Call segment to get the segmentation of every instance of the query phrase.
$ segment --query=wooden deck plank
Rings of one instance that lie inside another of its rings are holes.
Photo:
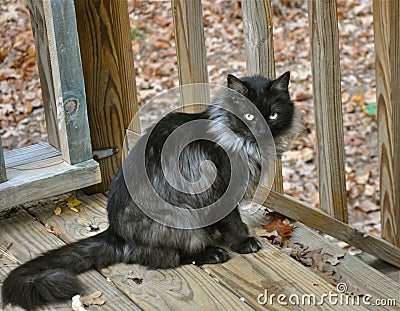
[[[400,283],[400,269],[383,261],[376,257],[367,253],[363,252],[358,254],[357,253],[356,258],[357,258],[368,265],[369,266],[385,275],[393,280],[398,283]],[[400,292],[400,287],[398,290],[399,294]]]
[[[46,251],[60,246],[64,244],[61,240],[54,235],[48,232],[43,225],[36,221],[24,210],[20,209],[17,213],[13,214],[8,218],[4,218],[0,219],[0,245],[8,245],[8,243],[13,243],[9,249],[10,253],[14,256],[21,262],[29,260]],[[111,283],[106,280],[101,274],[95,271],[91,271],[80,275],[80,279],[86,287],[85,292],[87,294],[98,290],[102,292],[102,298],[106,300],[105,306],[91,306],[89,310],[128,310],[139,310],[132,302]],[[4,256],[0,258],[0,280],[3,281],[8,273],[18,265],[4,258]],[[61,303],[53,304],[40,309],[49,311],[58,310],[71,310],[71,301]]]
[[[16,205],[46,197],[52,196],[74,190],[100,182],[101,178],[98,164],[95,160],[90,160],[73,165],[66,163],[58,151],[47,143],[21,148],[4,153],[8,180],[0,184],[0,211]]]
[[[131,265],[117,264],[102,270],[103,274],[111,279],[121,290],[141,307],[146,310],[202,310],[206,309],[215,310],[253,310],[244,303],[234,294],[219,284],[198,267],[190,265],[180,267],[176,269],[160,270],[149,270],[138,265]],[[107,227],[106,204],[106,196],[99,194],[88,197],[81,193],[78,197],[83,203],[78,214],[67,209],[59,216],[54,215],[53,210],[56,203],[32,205],[29,210],[43,221],[55,227],[60,234],[60,238],[69,243],[73,241],[92,234],[86,229],[88,220],[103,230]],[[141,279],[141,284],[135,283],[134,278]]]
[[[350,291],[353,291],[362,294],[368,294],[374,297],[372,299],[383,298],[392,298],[397,300],[395,305],[400,305],[400,280],[395,281],[353,256],[346,254],[344,258],[340,259],[340,264],[332,267],[335,272],[334,277],[347,285]],[[291,241],[301,243],[308,246],[310,250],[322,247],[324,252],[334,255],[339,255],[345,253],[342,249],[329,242],[313,230],[300,223],[296,223],[296,227],[292,235]],[[390,267],[400,272],[400,269],[393,266]],[[393,308],[388,307],[388,311]]]
[[[220,265],[206,265],[205,268],[223,284],[243,296],[250,305],[258,310],[263,310],[266,308],[270,310],[317,310],[315,307],[306,305],[292,305],[284,306],[277,303],[276,298],[273,305],[268,304],[264,305],[259,304],[257,300],[258,295],[263,294],[266,289],[269,295],[274,294],[277,296],[283,293],[287,297],[294,294],[301,298],[304,295],[315,295],[317,302],[323,294],[327,294],[331,291],[335,293],[336,289],[320,277],[309,271],[301,264],[268,243],[263,243],[263,247],[258,253],[242,256],[235,254],[231,254],[232,258],[228,261]],[[327,303],[318,306],[318,310],[333,310],[337,308]],[[341,306],[341,310],[352,310],[352,308],[345,306]],[[365,310],[361,306],[359,310]]]
[[[380,238],[361,231],[345,223],[340,221],[319,209],[313,207],[287,195],[284,195],[273,190],[263,189],[260,187],[254,199],[255,202],[295,220],[303,223],[308,226],[328,234],[340,240],[350,244],[360,249],[376,256],[381,259],[400,268],[400,248],[395,246]]]
[[[20,165],[29,164],[36,161],[53,157],[61,155],[61,152],[56,148],[52,146],[46,142],[35,144],[28,146],[8,151],[5,154],[5,161],[8,167],[15,167]]]

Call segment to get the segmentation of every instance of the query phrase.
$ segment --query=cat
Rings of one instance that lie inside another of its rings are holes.
[[[260,75],[238,78],[232,75],[227,75],[227,87],[233,94],[242,94],[238,97],[222,91],[211,104],[202,112],[191,114],[180,112],[170,112],[144,134],[133,148],[110,186],[107,207],[109,226],[104,232],[48,252],[24,264],[12,271],[4,281],[2,288],[3,306],[10,304],[31,310],[45,304],[68,299],[84,290],[76,275],[93,268],[98,269],[117,263],[140,264],[153,269],[165,269],[192,263],[199,265],[223,263],[230,258],[226,249],[215,245],[222,242],[235,252],[243,254],[257,252],[261,247],[260,242],[248,233],[248,228],[242,221],[237,206],[242,201],[251,199],[260,180],[265,156],[257,142],[257,136],[267,136],[265,130],[259,126],[262,122],[267,123],[276,146],[276,153],[281,154],[284,150],[287,135],[296,128],[296,108],[290,98],[288,89],[290,73],[286,72],[274,81]],[[169,143],[169,154],[163,157],[162,153],[167,144],[167,138],[180,127],[185,129],[173,143]],[[252,104],[246,106],[240,98],[247,98]],[[241,177],[234,183],[229,183],[232,176]],[[214,210],[205,210],[204,206],[215,206]],[[193,139],[188,143],[184,142],[184,136]],[[177,156],[178,167],[171,161]],[[222,202],[218,199],[230,192]],[[180,188],[185,183],[187,188]]]

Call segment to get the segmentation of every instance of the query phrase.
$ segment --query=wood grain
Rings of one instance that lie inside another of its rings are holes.
[[[64,245],[64,243],[54,235],[48,232],[45,227],[35,220],[25,211],[21,209],[15,214],[8,218],[2,218],[0,221],[0,245],[7,245],[12,242],[9,252],[21,262],[29,260],[48,250]],[[100,273],[93,270],[80,275],[79,277],[85,286],[85,293],[89,294],[97,290],[102,292],[102,298],[106,300],[105,306],[90,306],[90,310],[141,310],[111,283],[106,280]],[[9,272],[18,266],[18,264],[5,258],[4,256],[0,256],[0,280],[3,281]],[[71,300],[66,302],[49,305],[40,309],[48,311],[52,310],[71,310]]]
[[[95,160],[90,160],[73,165],[66,163],[57,149],[47,143],[42,143],[9,151],[4,153],[8,180],[0,184],[0,211],[19,204],[67,192],[100,182],[101,178],[98,164]]]
[[[263,247],[259,252],[254,254],[240,255],[232,253],[232,258],[228,261],[220,265],[208,265],[204,267],[223,284],[243,296],[252,307],[257,310],[304,310],[317,309],[311,305],[291,305],[289,302],[287,306],[278,304],[275,299],[275,304],[260,305],[257,300],[258,295],[263,294],[266,289],[269,295],[277,295],[282,294],[288,297],[293,294],[297,294],[299,298],[303,295],[315,295],[318,300],[321,295],[337,291],[334,287],[299,263],[285,254],[269,243],[263,243]],[[326,303],[318,306],[318,310],[335,310],[335,306]],[[353,310],[349,306],[340,306],[345,310]]]
[[[204,33],[201,0],[171,0],[175,34],[176,49],[177,53],[179,77],[180,85],[199,83],[208,83],[208,76]],[[210,98],[208,86],[193,88],[183,88],[181,91],[181,100],[184,105],[183,110],[188,113],[202,111],[205,106],[201,107],[201,105],[191,106],[191,104],[196,104],[209,103]]]
[[[247,73],[250,75],[259,74],[266,76],[272,79],[275,79],[275,63],[274,56],[272,12],[270,0],[255,0],[251,1],[242,1],[243,19],[243,27],[245,42],[245,49]]]
[[[121,167],[125,132],[126,128],[140,132],[140,125],[138,120],[135,116],[138,111],[138,107],[134,69],[133,54],[131,46],[127,1],[87,0],[76,0],[75,4],[81,51],[86,91],[88,102],[88,110],[92,144],[94,150],[117,148],[119,152],[110,157],[99,160],[102,178],[102,183],[85,190],[89,193],[106,192],[117,171]]]
[[[348,222],[347,200],[344,164],[344,144],[340,76],[338,34],[336,0],[308,0],[312,68],[313,80],[314,103],[316,127],[319,182],[320,205],[323,210],[341,221]]]
[[[7,176],[5,166],[4,155],[2,146],[1,135],[0,136],[0,183],[5,182],[7,180]]]
[[[48,142],[53,146],[60,149],[59,135],[57,125],[56,97],[54,92],[53,83],[53,78],[51,68],[49,46],[49,39],[48,41],[43,5],[43,1],[39,0],[27,1],[25,2],[30,12],[32,30],[34,37],[38,68],[41,86],[42,95],[45,113],[46,125],[48,137]]]
[[[333,276],[335,279],[345,283],[350,291],[372,295],[374,299],[381,298],[392,298],[397,300],[396,305],[400,305],[400,279],[394,280],[373,268],[356,257],[346,254],[344,258],[341,258],[338,265],[329,267],[335,272]],[[309,247],[308,250],[323,248],[323,253],[327,253],[334,256],[341,255],[345,253],[343,249],[329,242],[317,232],[300,223],[296,223],[292,236],[291,241],[295,243],[300,243]],[[397,270],[400,274],[400,269],[390,266],[393,270]]]
[[[217,310],[252,310],[236,296],[216,282],[198,267],[192,265],[166,270],[150,270],[138,265],[132,265],[116,264],[101,271],[105,276],[111,279],[114,284],[144,310],[202,310],[206,309]],[[61,239],[68,243],[96,233],[90,232],[86,229],[88,220],[99,227],[101,232],[107,227],[106,204],[106,197],[100,194],[89,197],[80,193],[78,197],[83,203],[78,214],[67,209],[59,216],[54,215],[53,211],[55,203],[32,205],[29,210],[42,221],[54,226],[60,234]],[[135,278],[141,279],[141,284],[135,283]]]
[[[280,213],[290,218],[300,222],[308,226],[330,235],[340,240],[350,244],[381,259],[400,268],[400,248],[395,246],[384,240],[368,233],[363,232],[333,217],[319,209],[310,206],[294,198],[269,189],[263,189],[260,186],[257,196],[254,200],[256,203],[261,204],[270,209]]]
[[[377,89],[378,123],[379,157],[380,156],[380,198],[382,233],[382,237],[389,241],[396,246],[400,246],[400,130],[400,42],[400,7],[399,2],[394,0],[382,1],[373,0],[373,6],[375,45],[375,57]]]
[[[275,68],[273,37],[273,32],[272,9],[270,0],[255,0],[251,1],[242,1],[243,19],[243,26],[245,42],[245,50],[247,74],[250,75],[259,74],[273,79],[276,77]],[[278,191],[283,193],[283,188],[282,165],[281,158],[277,157],[275,172],[273,183],[273,188]],[[267,183],[271,184],[271,180]]]
[[[73,0],[58,1],[54,0],[43,0],[44,19],[46,26],[51,70],[57,116],[57,126],[59,134],[60,146],[60,150],[65,161],[72,164],[83,162],[92,159],[92,153],[87,112],[85,92],[77,32],[75,13]]]

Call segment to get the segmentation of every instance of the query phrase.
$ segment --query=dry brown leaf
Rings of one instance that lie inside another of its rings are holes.
[[[59,216],[62,212],[62,208],[61,208],[63,203],[62,201],[58,201],[56,204],[56,205],[53,211],[55,215]]]
[[[293,226],[288,219],[284,219],[283,216],[277,213],[270,213],[266,215],[268,223],[261,226],[266,230],[265,238],[273,241],[273,244],[277,244],[282,246],[290,237],[293,231]]]
[[[103,299],[97,299],[103,294],[99,291],[96,291],[89,295],[81,297],[82,301],[85,306],[96,305],[103,305],[106,301]]]

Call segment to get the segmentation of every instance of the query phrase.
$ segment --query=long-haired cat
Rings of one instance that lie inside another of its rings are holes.
[[[232,250],[242,254],[256,252],[261,248],[256,238],[248,235],[248,227],[242,222],[237,206],[242,200],[250,200],[260,180],[263,158],[255,137],[265,134],[259,125],[266,122],[274,139],[278,153],[283,153],[285,138],[294,127],[296,110],[289,96],[288,87],[290,74],[287,72],[274,81],[258,75],[239,79],[232,75],[228,75],[228,88],[246,97],[252,104],[250,108],[225,93],[220,94],[213,103],[202,112],[194,114],[170,112],[140,138],[114,179],[110,188],[107,207],[109,220],[109,228],[99,234],[48,252],[24,264],[12,271],[4,281],[2,288],[3,305],[17,305],[30,310],[47,303],[68,299],[82,292],[84,287],[76,275],[91,269],[99,269],[117,263],[134,263],[154,268],[171,268],[194,262],[199,265],[207,263],[222,263],[229,259],[228,251],[217,246],[216,236]],[[177,129],[196,121],[206,121],[195,131],[188,127],[186,134],[201,137],[180,148],[172,148],[163,159],[162,154],[169,136]],[[242,182],[230,183],[230,179],[234,174],[245,177]],[[195,212],[214,204],[216,209],[201,214]],[[223,204],[217,202],[229,190],[230,194]],[[175,189],[182,183],[189,184],[189,189]],[[178,167],[173,167],[174,157],[178,160]],[[201,138],[203,134],[214,139]],[[203,189],[204,183],[210,187]],[[231,157],[236,157],[233,164]]]

